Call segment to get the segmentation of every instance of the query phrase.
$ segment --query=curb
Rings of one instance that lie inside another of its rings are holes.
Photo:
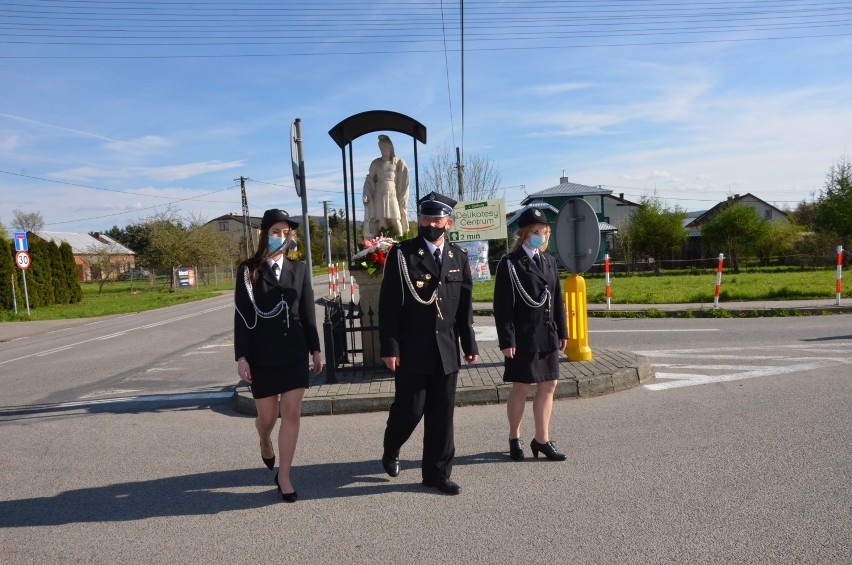
[[[653,381],[655,377],[648,358],[630,353],[602,350],[599,360],[572,362],[565,360],[561,363],[561,372],[554,396],[557,399],[572,399],[589,398],[622,391]],[[393,393],[383,393],[309,397],[302,401],[302,416],[346,414],[387,411],[393,400]],[[512,386],[502,383],[491,385],[458,387],[456,395],[456,407],[479,405],[505,404]],[[257,411],[248,386],[238,385],[234,391],[234,408],[238,413],[255,416]],[[462,371],[476,370],[475,365],[460,369],[460,381]],[[529,401],[534,397],[534,388],[530,387]],[[502,369],[494,369],[498,374]]]

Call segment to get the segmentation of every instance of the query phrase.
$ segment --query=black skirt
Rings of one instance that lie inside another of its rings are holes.
[[[249,364],[253,382],[250,386],[253,398],[258,399],[277,395],[300,388],[309,388],[310,375],[307,355],[302,361],[286,365],[272,366],[257,366]]]
[[[504,358],[504,369],[503,382],[533,383],[557,380],[559,376],[559,350],[548,352],[521,352],[516,350],[514,358]]]

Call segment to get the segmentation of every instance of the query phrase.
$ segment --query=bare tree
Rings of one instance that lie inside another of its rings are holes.
[[[502,181],[502,176],[497,164],[485,156],[473,154],[464,156],[462,181],[464,186],[464,197],[465,201],[493,199]],[[421,189],[421,196],[433,191],[457,199],[459,198],[457,163],[455,153],[449,146],[441,146],[432,154],[425,169]]]
[[[45,224],[44,219],[39,212],[27,212],[16,209],[13,211],[12,226],[16,231],[27,232],[34,232],[42,230]]]
[[[115,280],[118,274],[127,268],[129,264],[122,256],[122,252],[111,245],[93,245],[88,248],[88,252],[85,261],[92,275],[93,279],[98,281],[100,294],[105,283],[110,280]]]

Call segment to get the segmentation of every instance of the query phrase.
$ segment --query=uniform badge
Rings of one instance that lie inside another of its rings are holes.
[[[423,288],[425,284],[423,281],[416,281],[416,284],[417,288]],[[427,277],[428,279],[428,276]]]
[[[431,279],[431,274],[428,274],[428,272],[425,276],[426,279],[429,280]],[[422,287],[422,281],[418,281],[418,282]]]
[[[447,253],[449,258],[453,258],[453,254],[452,250],[448,250],[448,252]]]
[[[423,249],[421,248],[419,249],[418,250],[418,254],[419,256],[423,256],[425,253]]]

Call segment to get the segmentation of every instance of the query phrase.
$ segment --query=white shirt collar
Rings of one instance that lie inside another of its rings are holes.
[[[279,261],[272,260],[271,258],[267,258],[267,262],[270,268],[274,270],[273,265],[278,265],[279,269],[279,273],[283,272],[283,255],[277,260]]]
[[[436,246],[434,243],[424,239],[429,250],[430,254],[434,255],[434,251],[437,249],[440,250],[442,256],[443,254],[443,245],[444,245],[446,241],[446,236],[442,242],[442,246],[440,247]]]
[[[530,259],[532,260],[534,256],[538,253],[538,249],[533,249],[529,248],[525,243],[521,245],[523,246],[522,247],[527,254]]]

